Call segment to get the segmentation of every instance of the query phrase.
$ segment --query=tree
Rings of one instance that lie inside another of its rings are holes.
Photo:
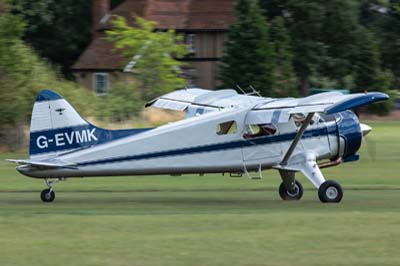
[[[359,25],[358,19],[359,9],[359,4],[353,0],[341,0],[323,1],[319,0],[301,1],[288,0],[282,1],[273,0],[271,1],[261,1],[263,7],[267,8],[266,13],[268,19],[274,20],[280,17],[284,18],[288,29],[292,44],[294,53],[294,64],[296,73],[301,83],[302,92],[303,96],[308,94],[308,90],[311,86],[332,85],[335,87],[342,87],[351,84],[354,70],[352,62],[357,51],[355,43],[357,30]]]
[[[52,88],[66,96],[84,113],[89,114],[92,109],[93,96],[86,90],[71,82],[68,82],[61,78],[59,74],[51,68],[47,62],[40,59],[29,46],[26,45],[21,39],[24,33],[25,25],[21,18],[6,11],[0,17],[0,121],[0,145],[5,144],[19,148],[19,145],[14,146],[16,143],[23,144],[24,134],[24,125],[29,121],[33,101],[39,91],[45,88]],[[3,11],[4,7],[0,5],[0,10]]]
[[[77,59],[83,50],[89,43],[91,39],[91,32],[92,28],[91,21],[91,1],[67,0],[47,0],[43,1],[31,0],[12,0],[14,5],[13,9],[13,13],[22,17],[26,22],[26,31],[24,35],[24,40],[35,49],[39,55],[48,59],[52,64],[59,65],[64,74],[70,75],[70,67]]]
[[[333,0],[325,2],[325,14],[322,29],[323,41],[326,47],[326,56],[320,68],[321,75],[335,81],[340,89],[350,84],[346,84],[346,79],[350,78],[353,79],[354,71],[353,63],[358,52],[358,48],[356,44],[358,36],[357,35],[358,28],[360,27],[358,20],[359,6],[357,2],[353,0]]]
[[[238,85],[245,88],[250,86],[254,87],[261,92],[265,97],[273,94],[273,73],[274,63],[272,46],[269,41],[269,27],[256,0],[237,0],[235,7],[235,13],[237,20],[230,28],[224,54],[220,68],[220,77],[225,88],[234,88]]]
[[[286,29],[284,19],[281,17],[275,17],[272,22],[271,29],[271,41],[273,44],[275,59],[275,68],[273,72],[274,78],[274,95],[278,97],[298,96],[298,83],[296,75],[294,71],[293,64],[293,56],[290,37],[289,33]]]
[[[113,85],[109,92],[98,101],[97,110],[97,115],[100,119],[112,122],[117,122],[126,121],[133,117],[137,117],[140,112],[143,109],[144,103],[139,94],[139,90],[133,90],[132,88],[133,84],[128,86],[122,82]]]
[[[292,0],[288,0],[286,8],[290,33],[292,38],[294,50],[294,67],[300,81],[301,87],[301,93],[304,97],[309,94],[309,90],[311,85],[310,80],[311,76],[319,75],[320,67],[325,60],[326,54],[326,46],[323,41],[323,37],[322,33],[323,29],[325,14],[324,5],[325,1],[319,0],[302,1]]]
[[[383,66],[391,70],[394,74],[396,78],[393,85],[399,90],[400,88],[400,64],[398,59],[400,58],[400,0],[391,0],[389,5],[388,12],[384,17],[385,19],[383,26],[381,30],[383,36],[381,44],[382,57],[383,61]]]
[[[356,89],[361,92],[366,91],[375,91],[388,92],[392,83],[392,74],[388,71],[382,71],[381,68],[380,52],[377,40],[376,41],[372,32],[365,28],[360,28],[359,35],[358,44],[359,51],[356,62],[357,72],[355,82],[357,87]],[[383,103],[369,106],[370,111],[380,114],[387,114],[391,109],[392,101],[388,101]]]
[[[155,31],[154,28],[155,23],[139,17],[134,18],[136,26],[132,27],[128,26],[125,18],[117,16],[112,21],[113,29],[106,32],[109,40],[113,42],[116,49],[120,50],[127,59],[130,60],[128,71],[134,74],[133,79],[137,88],[141,88],[140,94],[142,99],[149,100],[162,94],[185,86],[185,81],[182,77],[181,67],[184,64],[176,58],[181,58],[187,54],[187,47],[182,42],[181,36],[177,36],[173,30],[163,31]]]

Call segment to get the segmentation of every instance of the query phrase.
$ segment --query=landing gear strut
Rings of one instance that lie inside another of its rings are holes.
[[[53,186],[61,180],[63,179],[57,179],[52,181],[48,179],[45,179],[46,184],[48,187],[48,188],[43,190],[40,195],[41,200],[44,202],[50,202],[54,201],[55,197],[55,193],[53,190]]]

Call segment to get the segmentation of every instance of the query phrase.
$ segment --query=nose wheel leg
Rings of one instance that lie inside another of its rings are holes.
[[[54,201],[55,197],[55,193],[53,189],[53,186],[61,180],[63,179],[57,179],[53,180],[45,179],[45,182],[48,187],[48,188],[41,191],[40,197],[43,202],[50,202]]]

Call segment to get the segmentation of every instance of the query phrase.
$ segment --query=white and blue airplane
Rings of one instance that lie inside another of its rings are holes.
[[[39,93],[34,104],[31,120],[30,133],[30,160],[7,160],[18,164],[16,169],[26,176],[44,179],[48,187],[41,192],[41,199],[45,202],[51,202],[55,199],[54,184],[67,178],[78,177],[131,175],[168,175],[218,173],[229,173],[233,175],[246,175],[250,177],[249,172],[256,171],[261,178],[262,170],[275,169],[279,171],[282,181],[278,191],[283,200],[299,200],[303,194],[302,184],[295,179],[295,173],[300,172],[307,178],[317,190],[321,202],[340,202],[344,192],[337,182],[325,179],[319,169],[357,160],[362,137],[371,131],[370,127],[360,123],[356,115],[350,109],[388,99],[386,94],[377,92],[361,93],[345,95],[339,92],[329,92],[298,99],[294,98],[276,99],[238,93],[230,89],[213,91],[201,89],[183,89],[166,94],[148,103],[145,107],[152,107],[186,112],[186,119],[155,128],[120,130],[110,130],[99,128],[83,119],[77,112],[62,96],[51,90],[44,90]]]

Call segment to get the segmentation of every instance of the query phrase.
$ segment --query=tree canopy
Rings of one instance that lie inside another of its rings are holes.
[[[134,18],[136,26],[132,27],[128,25],[125,18],[116,15],[112,21],[113,29],[106,32],[109,40],[113,42],[116,49],[120,50],[130,62],[125,68],[125,72],[131,72],[143,99],[149,100],[162,94],[176,89],[185,87],[186,82],[182,75],[182,70],[183,62],[177,60],[187,54],[187,47],[182,42],[181,36],[176,36],[175,30],[161,31],[154,31],[155,23],[139,17]]]
[[[262,12],[256,0],[238,0],[235,6],[235,13],[237,17],[237,21],[231,26],[228,37],[228,41],[226,44],[225,53],[222,60],[220,75],[224,87],[235,88],[238,86],[245,88],[252,86],[264,95],[272,95],[274,61],[273,54],[274,50],[269,40],[269,26],[262,14]]]

